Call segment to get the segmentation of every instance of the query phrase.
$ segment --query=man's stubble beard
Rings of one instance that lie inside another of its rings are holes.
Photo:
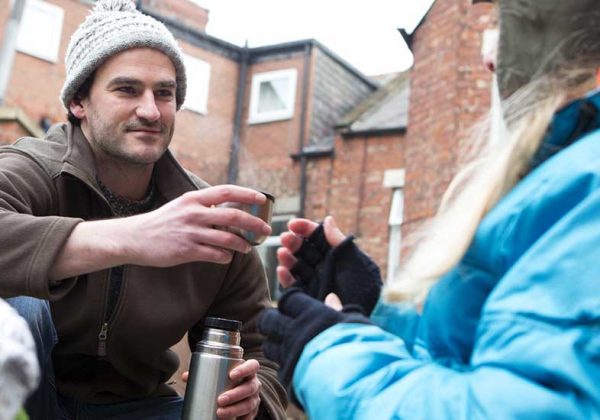
[[[142,120],[128,121],[115,125],[111,125],[104,120],[95,109],[90,109],[92,118],[88,118],[88,124],[90,131],[90,141],[94,149],[98,150],[106,156],[116,160],[123,164],[137,166],[144,166],[155,163],[166,151],[171,141],[174,132],[175,124],[173,123],[170,127],[165,124],[160,123],[156,124],[149,123]],[[126,145],[124,137],[130,129],[145,127],[155,127],[160,124],[161,134],[167,140],[162,143],[162,149],[158,155],[149,158],[128,153],[119,145]]]

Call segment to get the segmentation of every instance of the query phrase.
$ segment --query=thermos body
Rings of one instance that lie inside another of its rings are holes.
[[[191,359],[188,382],[186,388],[183,415],[183,420],[216,420],[217,400],[219,395],[233,386],[229,378],[229,374],[232,369],[243,361],[243,349],[239,346],[240,340],[239,330],[241,326],[241,322],[214,318],[207,318],[203,338],[197,345]]]

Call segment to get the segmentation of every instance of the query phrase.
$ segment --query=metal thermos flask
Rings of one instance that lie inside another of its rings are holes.
[[[240,345],[240,331],[242,322],[220,318],[206,317],[204,326],[203,338],[196,346],[191,358],[188,381],[186,388],[182,420],[216,420],[217,399],[220,394],[233,387],[229,377],[230,370],[243,361],[243,350]]]

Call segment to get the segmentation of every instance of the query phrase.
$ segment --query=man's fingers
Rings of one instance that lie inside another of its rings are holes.
[[[259,362],[254,359],[250,359],[245,361],[231,370],[230,375],[230,379],[235,382],[243,379],[257,374],[259,370],[260,366]]]
[[[252,231],[264,235],[270,235],[271,231],[271,227],[261,219],[241,210],[233,208],[214,207],[212,208],[205,208],[200,210],[191,217],[197,218],[198,223],[205,223],[207,222],[214,226],[232,227]],[[193,224],[194,219],[190,220]]]
[[[233,252],[229,250],[222,248],[203,244],[199,244],[193,248],[185,252],[185,255],[192,261],[204,261],[217,263],[221,264],[225,264],[230,263],[233,257]]]
[[[255,376],[253,379],[245,381],[239,384],[233,388],[226,392],[222,394],[218,397],[217,402],[220,407],[227,407],[244,401],[253,396],[258,396],[260,388],[260,383]],[[240,413],[237,415],[246,414],[244,413]]]
[[[253,419],[258,412],[259,407],[260,403],[260,399],[257,395],[226,407],[219,407],[216,412],[217,416],[221,419],[232,419],[239,418],[243,416],[248,416]]]
[[[240,382],[231,389],[220,395],[217,400],[219,407],[216,414],[220,418],[235,418],[250,415],[252,419],[257,413],[260,402],[259,391],[260,393],[261,384],[257,377],[257,373],[260,366],[257,360],[250,359],[235,367],[230,373],[230,377],[233,382]]]
[[[208,187],[200,190],[189,192],[185,194],[187,198],[192,199],[205,206],[217,205],[229,202],[234,202],[252,204],[263,204],[267,199],[265,195],[255,190],[234,185],[217,185],[219,186]]]
[[[192,242],[198,245],[197,251],[207,251],[207,247],[212,252],[225,252],[231,254],[231,251],[235,251],[243,253],[247,253],[251,250],[251,246],[245,239],[234,233],[222,230],[215,227],[199,227],[196,229],[188,232],[189,238]]]
[[[181,374],[181,378],[183,382],[187,383],[189,376],[189,371],[186,371]]]

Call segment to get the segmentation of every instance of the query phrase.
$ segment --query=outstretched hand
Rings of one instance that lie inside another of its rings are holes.
[[[379,297],[382,286],[381,277],[377,265],[353,243],[353,236],[346,237],[337,226],[333,217],[328,216],[322,225],[306,219],[295,219],[288,223],[289,231],[282,235],[282,246],[277,253],[279,264],[277,271],[280,282],[284,288],[292,285],[297,286],[316,299],[323,300],[330,293],[336,293],[344,304],[358,304],[368,316],[372,311]]]
[[[277,268],[277,274],[282,287],[286,288],[294,284],[296,280],[291,272],[292,268],[297,264],[298,260],[294,255],[319,226],[316,222],[306,219],[294,219],[289,222],[288,227],[289,231],[282,234],[281,237],[282,246],[277,251],[277,256],[279,264]],[[323,222],[323,226],[325,237],[330,247],[337,247],[346,237],[338,227],[332,216],[327,216]]]
[[[271,227],[259,218],[238,209],[221,207],[225,203],[263,204],[267,199],[265,195],[254,190],[233,185],[219,185],[185,193],[154,211],[129,217],[83,222],[75,227],[56,259],[49,273],[49,279],[58,280],[115,266],[126,264],[159,267],[168,267],[186,263],[202,261],[226,264],[232,260],[234,252],[248,253],[252,248],[247,241],[224,227],[253,232],[259,236],[271,234]]]

